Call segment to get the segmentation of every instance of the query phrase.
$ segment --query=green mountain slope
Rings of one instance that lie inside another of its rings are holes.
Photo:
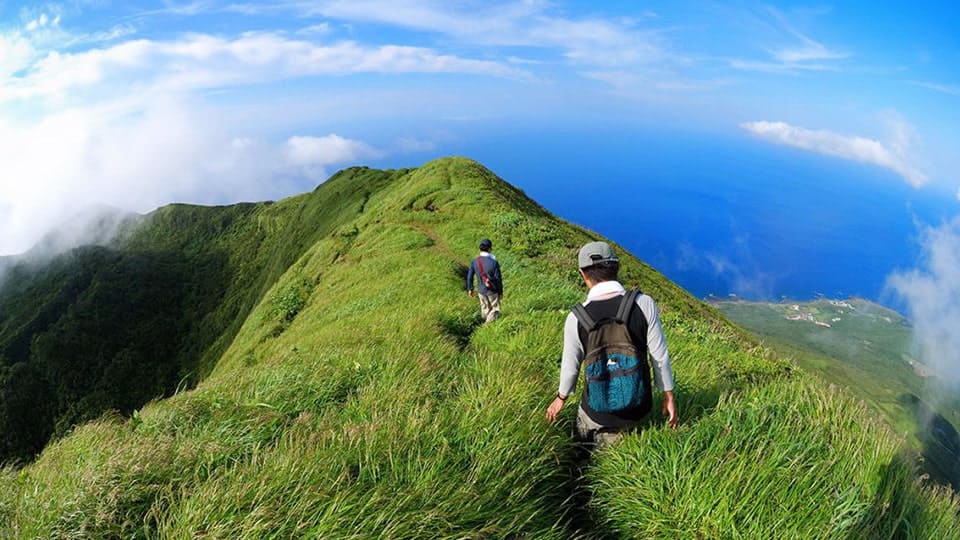
[[[913,449],[920,453],[922,470],[940,482],[960,487],[960,436],[954,426],[960,424],[960,395],[931,368],[912,356],[912,329],[908,321],[898,313],[868,301],[854,298],[845,300],[822,299],[809,302],[785,302],[777,303],[734,301],[713,302],[714,306],[744,328],[752,332],[782,355],[791,357],[802,367],[823,377],[828,383],[840,385],[881,413],[894,429],[905,436]]]
[[[126,415],[155,397],[169,395],[179,386],[190,386],[211,370],[263,294],[309,246],[361,212],[365,199],[393,176],[360,168],[336,175],[320,190],[276,203],[247,204],[212,208],[174,205],[158,210],[121,230],[116,241],[105,246],[81,248],[47,262],[34,262],[34,257],[12,267],[0,292],[0,460],[26,459],[40,450],[51,435],[60,436],[77,424],[115,409]]]
[[[621,281],[643,288],[658,300],[676,371],[682,426],[673,432],[653,417],[642,432],[585,460],[569,435],[576,404],[567,405],[557,425],[546,424],[543,412],[556,391],[562,327],[569,305],[585,295],[573,263],[578,246],[598,236],[557,219],[474,161],[452,157],[404,171],[347,170],[306,195],[272,204],[209,209],[175,206],[160,210],[117,249],[123,254],[155,249],[193,261],[185,281],[200,283],[210,273],[220,276],[206,305],[187,304],[197,315],[185,323],[183,368],[206,376],[195,388],[143,406],[128,417],[108,414],[52,442],[32,464],[0,472],[0,530],[15,538],[396,538],[743,537],[747,538],[950,537],[958,534],[957,505],[945,493],[921,486],[898,452],[901,442],[851,398],[827,390],[770,355],[719,314],[626,253]],[[479,326],[476,303],[463,292],[465,265],[480,237],[491,237],[505,273],[504,317],[492,324]]]

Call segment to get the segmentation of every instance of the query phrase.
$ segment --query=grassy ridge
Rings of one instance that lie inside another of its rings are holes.
[[[816,388],[788,365],[772,358],[719,315],[632,257],[624,256],[624,281],[649,291],[659,302],[677,376],[682,427],[673,432],[652,417],[643,432],[585,462],[568,435],[576,409],[568,405],[556,426],[547,425],[542,416],[556,389],[562,325],[568,306],[585,295],[572,263],[578,246],[596,236],[557,219],[474,162],[453,158],[398,172],[365,171],[382,183],[364,197],[362,207],[307,245],[262,292],[200,387],[145,406],[130,418],[111,416],[86,425],[48,447],[33,465],[0,473],[0,523],[9,537],[120,538],[448,538],[614,536],[629,537],[769,537],[767,531],[813,532],[812,537],[842,538],[872,532],[887,536],[948,537],[957,532],[956,503],[919,485],[897,457],[897,441],[865,415],[841,415],[855,404],[848,398]],[[494,324],[479,326],[476,301],[463,294],[463,274],[480,236],[490,236],[505,272],[505,316]],[[772,492],[795,479],[796,485],[770,500]]]

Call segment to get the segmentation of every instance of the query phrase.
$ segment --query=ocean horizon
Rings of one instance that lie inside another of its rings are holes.
[[[522,189],[551,212],[612,239],[699,298],[734,295],[746,300],[766,300],[861,297],[903,312],[904,306],[885,286],[891,273],[917,268],[921,255],[919,236],[923,226],[938,226],[960,211],[955,195],[930,189],[911,187],[890,171],[866,164],[830,158],[786,147],[773,146],[736,133],[725,136],[692,133],[659,135],[653,132],[628,130],[605,137],[565,136],[560,133],[515,133],[464,150]],[[526,152],[525,159],[502,159],[503,149],[511,145]]]

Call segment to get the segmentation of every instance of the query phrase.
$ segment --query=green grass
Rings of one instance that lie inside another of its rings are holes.
[[[583,537],[697,538],[771,538],[770,532],[828,538],[871,537],[942,538],[957,536],[957,504],[948,495],[921,486],[898,458],[899,441],[858,409],[851,398],[816,386],[706,306],[622,250],[624,282],[638,284],[658,300],[675,367],[682,427],[673,432],[654,415],[639,433],[586,461],[570,437],[576,403],[568,404],[556,425],[546,424],[543,413],[556,392],[563,321],[570,305],[586,294],[573,268],[577,247],[598,236],[552,217],[518,191],[468,159],[454,158],[435,161],[415,170],[364,174],[380,178],[353,213],[346,213],[298,252],[294,249],[228,338],[208,377],[196,388],[146,405],[130,417],[106,416],[51,444],[30,466],[0,471],[0,529],[11,538],[560,538]],[[492,324],[478,325],[478,303],[465,294],[462,275],[479,238],[490,236],[505,273],[504,317]],[[349,186],[342,175],[317,189],[330,201]],[[294,234],[307,234],[309,219],[294,227],[278,218],[268,226]]]

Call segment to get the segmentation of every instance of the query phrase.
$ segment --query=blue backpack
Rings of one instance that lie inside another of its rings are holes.
[[[629,316],[640,292],[634,289],[626,293],[621,300],[616,317],[596,320],[585,306],[578,304],[571,309],[586,334],[586,339],[582,341],[586,352],[583,363],[586,404],[595,411],[601,413],[615,413],[640,407],[649,409],[652,399],[645,341],[638,346],[631,337],[628,325]]]

